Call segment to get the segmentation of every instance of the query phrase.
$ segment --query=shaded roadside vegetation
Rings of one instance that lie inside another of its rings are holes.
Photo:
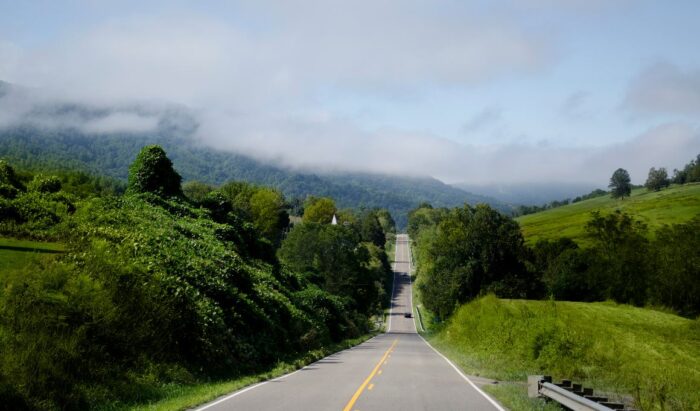
[[[648,305],[669,308],[683,316],[694,317],[700,314],[700,227],[700,215],[686,223],[663,226],[655,232],[655,240],[649,240],[648,227],[631,215],[618,210],[609,214],[592,211],[584,228],[589,245],[582,247],[570,239],[540,240],[532,246],[526,246],[517,222],[484,205],[451,209],[434,209],[426,205],[411,212],[408,230],[414,240],[418,265],[418,284],[424,305],[441,319],[446,318],[460,305],[483,293],[494,292],[498,297],[539,299],[549,297],[559,300],[578,301],[613,301],[640,306]]]
[[[528,410],[543,409],[541,402],[528,400],[523,382],[527,374],[550,374],[560,378],[574,378],[603,390],[623,394],[641,410],[686,410],[699,408],[700,399],[695,388],[700,381],[697,369],[700,358],[700,319],[700,215],[682,224],[662,225],[650,236],[648,225],[623,211],[588,213],[584,228],[586,242],[582,245],[568,238],[542,239],[531,245],[526,244],[517,222],[484,205],[441,210],[424,204],[410,213],[409,224],[417,267],[417,285],[423,314],[431,325],[427,338],[469,372],[507,381],[489,390],[507,405]]]
[[[190,386],[210,381],[253,374],[312,351],[371,331],[371,317],[383,311],[390,277],[390,267],[383,248],[386,234],[394,229],[390,214],[379,210],[339,211],[340,225],[330,225],[330,219],[290,224],[286,198],[276,190],[232,181],[218,187],[197,183],[181,184],[181,178],[160,146],[145,146],[130,168],[127,188],[81,174],[79,180],[37,173],[17,173],[8,163],[0,161],[0,235],[7,238],[58,242],[64,252],[11,267],[0,274],[0,403],[6,409],[71,409],[112,408],[158,400],[174,385]],[[312,199],[300,207],[309,213],[320,199]]]

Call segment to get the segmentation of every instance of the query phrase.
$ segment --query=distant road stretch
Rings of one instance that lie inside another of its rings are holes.
[[[216,411],[227,410],[251,410],[318,411],[339,410],[347,411],[392,410],[400,411],[415,410],[504,410],[498,404],[481,391],[454,366],[431,347],[417,334],[414,318],[405,318],[404,313],[411,313],[411,282],[409,274],[410,249],[408,235],[398,235],[394,271],[394,283],[391,309],[387,323],[387,332],[375,337],[360,345],[332,355],[290,374],[251,386],[201,406],[198,410]]]

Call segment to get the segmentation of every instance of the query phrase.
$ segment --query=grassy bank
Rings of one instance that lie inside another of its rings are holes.
[[[507,382],[489,390],[500,400],[513,409],[536,409],[542,405],[528,400],[524,383],[528,374],[548,374],[558,378],[570,378],[606,392],[614,392],[634,398],[638,407],[644,410],[683,410],[700,409],[700,392],[696,389],[700,384],[700,322],[657,311],[610,303],[582,303],[543,301],[503,300],[488,296],[462,306],[447,323],[428,337],[431,343],[461,366],[468,373],[497,379]]]
[[[605,196],[591,199],[533,214],[523,216],[516,219],[521,226],[523,234],[528,243],[533,243],[540,239],[553,239],[563,237],[568,237],[580,242],[584,236],[584,226],[590,218],[590,213],[594,211],[600,211],[606,214],[618,209],[633,215],[648,225],[652,236],[657,227],[666,224],[685,223],[700,213],[700,183],[693,183],[680,186],[675,186],[656,192],[650,192],[643,188],[633,190],[631,197],[620,200]]]
[[[186,410],[211,401],[217,398],[259,382],[278,377],[291,372],[334,353],[355,346],[371,338],[375,334],[370,334],[359,338],[347,340],[341,343],[315,350],[288,361],[281,362],[274,367],[261,373],[230,379],[197,383],[189,385],[177,384],[170,384],[161,386],[158,400],[152,402],[140,404],[113,403],[98,409],[102,411],[165,411]]]
[[[40,242],[28,240],[21,240],[10,238],[0,238],[0,271],[14,269],[24,267],[29,263],[43,256],[50,256],[54,254],[60,253],[65,250],[63,244],[50,242]]]

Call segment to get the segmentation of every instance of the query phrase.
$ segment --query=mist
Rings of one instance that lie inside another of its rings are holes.
[[[6,34],[0,38],[0,79],[14,84],[0,94],[0,128],[32,123],[43,128],[72,128],[90,134],[156,132],[166,119],[185,117],[184,133],[206,145],[243,154],[284,167],[325,172],[356,171],[416,176],[428,175],[450,183],[485,184],[495,182],[512,184],[549,181],[603,185],[618,166],[629,170],[634,183],[642,183],[650,167],[680,168],[700,150],[697,71],[684,71],[666,63],[630,69],[626,90],[608,115],[625,119],[610,132],[601,127],[600,134],[581,138],[574,121],[570,130],[542,132],[514,119],[525,105],[504,101],[471,107],[451,134],[438,126],[416,126],[412,115],[385,117],[375,111],[414,104],[427,105],[431,95],[456,90],[467,95],[515,78],[533,82],[550,72],[566,53],[561,43],[516,15],[521,6],[480,7],[441,3],[384,1],[378,2],[303,2],[293,5],[283,2],[239,2],[229,18],[204,10],[175,9],[117,14],[94,24],[83,24],[40,42],[19,41]],[[564,123],[596,93],[563,89],[565,112],[554,106],[549,109]],[[504,124],[506,139],[488,134],[493,124]],[[584,12],[578,1],[561,7],[560,13]],[[607,123],[587,115],[575,121]],[[544,2],[532,2],[531,7],[556,7]],[[640,116],[653,119],[645,122],[630,120]],[[60,110],[66,106],[79,106],[81,110]],[[664,93],[672,85],[678,92]]]

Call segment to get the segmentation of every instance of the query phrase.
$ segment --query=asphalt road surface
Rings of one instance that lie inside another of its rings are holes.
[[[392,410],[504,410],[444,357],[427,344],[416,332],[416,324],[413,317],[405,317],[404,313],[411,313],[410,249],[407,235],[398,235],[394,271],[394,282],[391,311],[387,323],[387,332],[377,336],[360,345],[332,355],[290,374],[251,386],[218,399],[202,406],[198,410],[216,411],[227,410],[281,410],[318,411],[339,410],[347,411]]]

